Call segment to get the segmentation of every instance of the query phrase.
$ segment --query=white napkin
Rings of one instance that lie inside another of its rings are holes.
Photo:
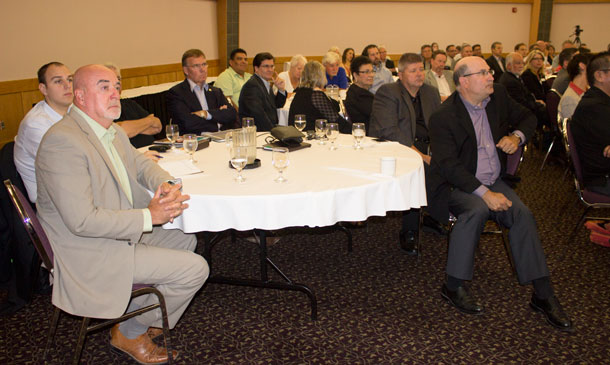
[[[158,162],[161,167],[175,177],[180,177],[198,173],[200,173],[203,171],[198,168],[189,160],[178,160],[176,161],[160,161]]]

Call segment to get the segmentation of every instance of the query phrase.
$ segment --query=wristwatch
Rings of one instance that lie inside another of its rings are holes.
[[[516,133],[512,133],[512,135],[517,137],[519,140],[518,146],[519,145],[523,142],[519,134]]]

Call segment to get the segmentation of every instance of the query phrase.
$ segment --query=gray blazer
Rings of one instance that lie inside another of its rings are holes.
[[[389,140],[396,141],[409,147],[413,145],[416,128],[416,117],[414,108],[409,94],[399,79],[395,82],[381,86],[375,95],[371,116],[369,134],[374,137],[380,137]],[[440,97],[438,90],[429,85],[425,84],[419,90],[425,122],[428,126],[430,115],[440,107]]]
[[[50,128],[40,143],[35,166],[38,189],[37,208],[39,217],[54,250],[54,279],[52,300],[54,305],[71,314],[100,318],[111,318],[123,315],[129,301],[133,278],[135,245],[141,238],[143,226],[143,214],[141,209],[148,207],[151,197],[147,189],[153,191],[171,176],[156,164],[132,147],[124,131],[112,124],[117,132],[113,143],[126,169],[132,192],[133,205],[122,190],[117,173],[103,146],[89,125],[73,108],[64,118]]]
[[[434,72],[431,70],[427,70],[426,73],[424,81],[425,83],[438,89],[438,85]],[[452,93],[456,90],[455,84],[453,80],[453,72],[448,70],[443,70],[444,75],[447,80],[451,93]]]

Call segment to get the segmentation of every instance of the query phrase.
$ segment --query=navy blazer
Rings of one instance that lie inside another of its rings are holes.
[[[182,83],[176,85],[169,90],[167,94],[166,99],[169,114],[175,124],[179,126],[181,134],[190,133],[199,134],[202,132],[215,132],[219,130],[218,124],[222,125],[221,130],[234,128],[237,115],[235,110],[228,102],[221,90],[218,88],[210,86],[204,93],[208,106],[208,112],[212,117],[209,121],[192,113],[203,109],[196,95],[190,88],[189,82],[185,79]],[[227,109],[219,109],[225,105]]]
[[[271,96],[261,78],[255,74],[243,85],[239,100],[239,118],[250,117],[254,118],[257,131],[269,131],[278,124],[278,120],[277,109],[283,107],[286,101],[286,96],[278,91],[274,98]]]

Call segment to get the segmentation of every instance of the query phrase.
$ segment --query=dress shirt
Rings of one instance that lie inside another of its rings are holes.
[[[125,167],[113,143],[116,133],[116,126],[114,123],[107,129],[102,126],[77,107],[74,106],[75,111],[81,115],[92,129],[94,133],[104,148],[113,165],[114,168],[119,178],[120,184],[130,203],[133,203],[133,198],[128,175]],[[143,232],[152,232],[152,217],[148,208],[146,208],[141,210],[143,215]]]
[[[206,83],[203,84],[203,88],[193,82],[192,80],[188,79],[186,80],[188,81],[191,91],[194,92],[200,103],[202,107],[202,110],[208,111],[209,109],[207,101],[205,95],[205,91],[207,91],[209,87],[210,86]],[[212,118],[211,114],[207,112],[206,120],[211,120]],[[220,129],[220,124],[219,127]]]
[[[219,75],[215,81],[214,86],[220,88],[225,96],[226,97],[230,97],[235,105],[238,106],[238,103],[242,87],[250,78],[253,75],[245,71],[243,76],[238,74],[236,71],[229,67]]]
[[[503,64],[504,60],[500,57],[498,57],[494,55],[493,57],[495,58],[500,68],[504,73],[505,70]]]
[[[18,133],[15,138],[14,155],[14,161],[16,168],[24,183],[31,202],[35,203],[37,198],[37,188],[35,172],[35,160],[39,145],[44,135],[51,126],[61,120],[62,116],[53,109],[44,100],[37,103],[26,115],[19,125]]]
[[[378,66],[373,65],[373,69],[375,72],[373,83],[373,86],[368,90],[372,93],[375,94],[378,89],[384,84],[393,82],[393,78],[391,72],[385,67],[386,66],[382,64]]]
[[[429,71],[432,72],[437,82],[439,93],[442,96],[448,96],[452,93],[444,73],[442,73],[442,71],[440,76],[435,72],[433,71]]]

